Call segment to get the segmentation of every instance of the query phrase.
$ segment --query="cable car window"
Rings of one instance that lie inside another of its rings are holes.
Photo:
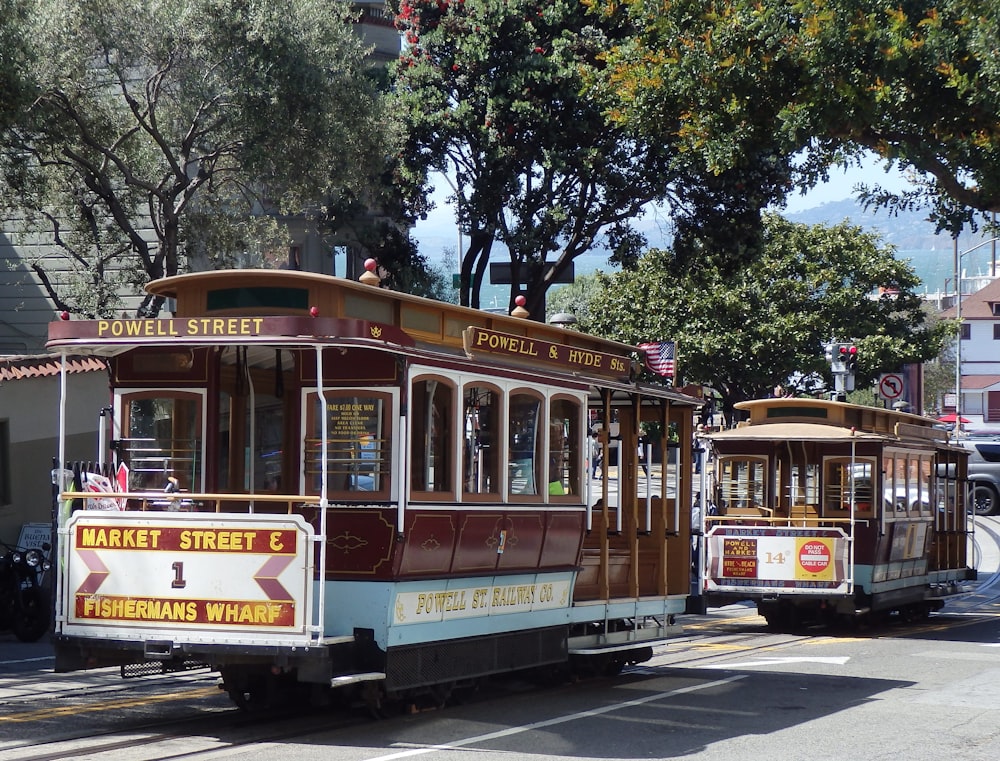
[[[800,506],[805,505],[818,507],[820,502],[820,466],[815,463],[806,463],[802,465],[796,462],[789,467],[790,481],[785,487],[786,491],[786,501],[788,505]],[[779,463],[779,482],[782,482],[781,477],[781,463]]]
[[[511,495],[537,495],[541,474],[539,465],[542,449],[542,398],[532,393],[516,392],[509,395],[510,413],[508,431],[508,490]]]
[[[455,419],[454,405],[455,391],[450,382],[436,378],[416,380],[412,386],[409,403],[411,442],[410,493],[422,492],[454,495],[454,430],[451,422]]]
[[[282,399],[266,394],[255,394],[253,409],[247,408],[245,423],[249,445],[249,471],[244,474],[244,488],[253,492],[266,491],[277,492],[282,485],[283,461],[284,405]]]
[[[737,509],[748,509],[764,507],[766,494],[766,457],[728,457],[721,460],[722,476],[720,483],[719,506],[726,511]]]
[[[577,399],[555,398],[550,403],[549,428],[549,459],[548,492],[551,497],[577,495],[581,494],[581,456],[582,406]]]
[[[885,510],[886,520],[907,519],[912,504],[918,499],[918,494],[916,478],[916,469],[912,467],[912,478],[910,465],[906,452],[889,452],[884,456],[883,463],[884,478],[883,499]]]
[[[870,458],[835,457],[825,459],[824,488],[824,514],[844,513],[849,514],[853,498],[855,514],[872,514],[874,505],[875,460]]]
[[[125,426],[118,443],[119,455],[129,468],[129,491],[164,490],[170,478],[176,478],[175,489],[201,491],[202,396],[195,393],[160,390],[129,393],[122,396],[123,412],[120,418]]]
[[[502,447],[497,440],[498,428],[502,420],[502,396],[497,388],[480,385],[466,385],[463,394],[463,426],[464,430],[463,453],[463,492],[467,494],[490,495],[499,498],[501,483],[499,476]]]
[[[388,498],[390,463],[389,429],[391,398],[388,394],[365,391],[326,390],[327,444],[327,460],[325,465],[328,492],[353,493],[362,492],[382,498]],[[319,495],[324,467],[321,460],[322,448],[322,402],[317,392],[311,390],[307,395],[307,425],[308,435],[304,442],[303,462],[306,493]]]
[[[931,475],[932,465],[931,458],[926,455],[920,455],[916,462],[917,472],[917,480],[919,499],[915,500],[913,504],[917,509],[915,514],[926,516],[931,514],[932,506]]]

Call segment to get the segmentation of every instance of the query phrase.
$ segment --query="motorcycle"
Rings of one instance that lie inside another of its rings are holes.
[[[52,614],[48,595],[43,585],[44,574],[50,569],[51,563],[46,554],[51,547],[45,542],[41,548],[22,549],[0,542],[0,630],[10,630],[21,642],[36,642],[49,630]]]

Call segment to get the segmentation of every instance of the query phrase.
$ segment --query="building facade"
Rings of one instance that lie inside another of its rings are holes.
[[[1000,429],[1000,279],[975,280],[977,285],[985,281],[986,285],[963,297],[961,305],[960,344],[960,369],[958,373],[960,393],[960,410],[962,418],[969,421],[963,425],[969,430],[988,428]],[[948,319],[956,319],[959,310],[953,307],[941,315]]]

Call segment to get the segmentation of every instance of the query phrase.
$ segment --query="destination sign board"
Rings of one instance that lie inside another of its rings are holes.
[[[531,360],[604,377],[623,378],[630,376],[631,361],[628,357],[562,344],[558,344],[524,336],[519,336],[477,327],[469,327],[462,333],[465,352],[471,357],[480,354],[499,355],[516,359]]]
[[[311,529],[299,516],[164,514],[137,514],[82,511],[73,515],[69,523],[69,557],[67,619],[69,625],[203,629],[219,631],[305,634],[310,575],[307,570],[312,550]]]
[[[846,592],[850,584],[848,538],[838,530],[783,528],[758,530],[753,535],[728,527],[714,527],[706,537],[707,573],[707,591],[765,592],[779,589],[786,593],[826,590]]]
[[[253,317],[249,316],[220,316],[214,317],[162,318],[131,318],[70,321],[66,320],[49,323],[49,345],[57,345],[69,341],[152,344],[200,339],[205,341],[295,337],[324,337],[373,340],[407,346],[413,346],[413,340],[397,327],[353,318],[286,316]]]

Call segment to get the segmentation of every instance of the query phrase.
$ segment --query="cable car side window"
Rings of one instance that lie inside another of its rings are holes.
[[[365,493],[365,498],[389,499],[389,491],[391,452],[389,433],[390,412],[392,405],[391,395],[379,392],[337,389],[325,390],[327,425],[327,461],[325,465],[328,491],[333,494],[347,495]],[[321,461],[322,445],[322,402],[317,391],[308,391],[305,404],[307,435],[304,441],[303,465],[306,494],[320,494],[323,466]]]
[[[499,439],[503,417],[502,394],[498,388],[483,384],[466,384],[463,391],[463,427],[464,431],[463,454],[463,493],[481,498],[485,496],[499,499],[501,486],[500,469],[503,442]]]
[[[539,494],[539,483],[541,476],[540,462],[542,450],[543,417],[544,409],[542,399],[538,394],[523,391],[510,393],[509,399],[510,411],[508,431],[508,490],[510,495],[526,496]]]
[[[420,495],[454,498],[454,479],[455,439],[452,421],[456,419],[455,408],[455,388],[451,382],[437,377],[416,379],[412,385],[409,403],[409,411],[412,423],[410,481],[411,495],[416,498]]]
[[[550,497],[562,497],[577,496],[581,494],[581,472],[582,454],[580,450],[582,438],[582,405],[579,400],[561,397],[550,400],[549,427],[549,456],[548,493]]]
[[[924,454],[919,457],[918,465],[918,478],[920,498],[918,503],[918,510],[919,514],[925,517],[929,517],[932,513],[933,505],[934,502],[932,488],[932,456]]]

